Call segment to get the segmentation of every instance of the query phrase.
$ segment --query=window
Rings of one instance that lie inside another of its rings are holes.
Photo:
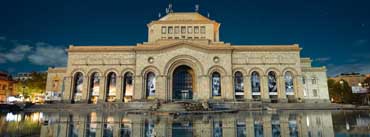
[[[181,36],[181,39],[185,39],[186,37],[185,36]]]
[[[201,37],[201,39],[207,39],[205,37]]]
[[[91,75],[90,80],[90,89],[89,98],[88,102],[91,103],[96,103],[97,101],[98,96],[99,96],[100,89],[100,85],[99,81],[100,83],[99,73],[95,72]]]
[[[179,39],[179,37],[175,37],[175,39]]]
[[[221,96],[221,77],[219,73],[217,72],[213,72],[212,75],[212,80],[211,78],[212,84],[212,95],[215,96]]]
[[[162,27],[162,34],[166,34],[167,28],[166,27]]]
[[[201,26],[200,32],[202,33],[200,34],[205,34],[206,32],[206,27],[205,26]]]
[[[294,95],[294,87],[293,76],[292,72],[288,71],[285,73],[284,80],[285,78],[285,85],[286,95]]]
[[[107,77],[107,81],[105,82],[107,82],[106,91],[106,102],[110,101],[108,102],[114,101],[116,94],[116,82],[117,78],[116,73],[112,72],[110,72]]]
[[[244,85],[243,74],[239,71],[237,71],[234,75],[234,91],[237,99],[239,96],[241,99],[244,94]]]
[[[199,33],[199,26],[195,26],[194,29],[194,33],[197,34]]]
[[[173,34],[173,27],[168,27],[168,34]]]
[[[183,26],[181,28],[181,33],[184,34],[186,33],[186,28],[187,27]]]
[[[155,74],[153,72],[149,72],[148,74],[147,72],[146,79],[146,95],[149,96],[153,96],[155,95],[156,87],[156,81]]]
[[[313,89],[313,96],[316,97],[318,96],[318,92],[317,89]]]
[[[312,84],[317,84],[317,78],[313,77],[315,78],[312,78]]]
[[[255,92],[260,93],[260,77],[258,73],[259,72],[254,71],[253,73],[252,71],[251,82],[252,88],[252,92]]]
[[[193,30],[194,29],[190,26],[188,26],[188,33],[191,34],[192,34]]]
[[[74,77],[74,84],[72,92],[73,92],[72,97],[71,103],[75,103],[76,102],[81,101],[82,97],[83,83],[84,80],[83,75],[81,72],[79,72],[75,74]]]
[[[276,73],[272,71],[271,70],[268,74],[268,86],[269,94],[272,95],[277,95],[277,84]]]
[[[173,39],[173,37],[168,37],[168,39]]]
[[[194,37],[194,39],[199,39],[199,37]]]
[[[305,84],[306,83],[306,79],[303,75],[302,77],[302,84]]]
[[[180,32],[179,28],[180,29],[177,25],[177,27],[175,27],[175,34],[179,34],[179,30]]]
[[[188,39],[192,39],[192,37],[188,37]]]
[[[124,97],[127,96],[133,96],[134,87],[133,86],[133,73],[129,72],[128,72],[124,75],[123,84],[123,91],[124,91],[123,95]]]

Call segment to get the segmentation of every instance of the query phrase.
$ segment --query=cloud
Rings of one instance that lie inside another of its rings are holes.
[[[7,40],[6,39],[6,37],[2,36],[0,36],[0,40],[3,41]]]
[[[352,45],[355,46],[362,46],[368,44],[369,40],[367,39],[361,39],[354,41]]]
[[[36,47],[36,49],[34,53],[28,56],[28,60],[33,64],[43,66],[63,66],[66,64],[67,60],[67,55],[64,49],[64,48],[52,46],[45,43],[44,42],[43,46],[40,45]]]
[[[331,58],[329,57],[323,57],[321,58],[317,58],[313,61],[322,62],[326,62],[331,60]]]
[[[363,74],[369,74],[370,72],[370,63],[357,63],[355,64],[350,64],[336,65],[328,66],[328,75],[330,76],[334,76],[338,75],[342,73],[351,72],[357,72]]]
[[[43,42],[35,42],[37,43],[27,41],[11,40],[9,40],[5,39],[8,44],[2,47],[15,47],[11,49],[0,49],[0,64],[9,63],[18,63],[24,61],[31,63],[32,65],[47,66],[65,66],[65,65],[67,61],[67,55],[64,49],[66,47],[62,46],[57,46],[53,45]]]
[[[9,53],[0,53],[0,61],[1,59],[0,63],[5,63],[9,61],[10,62],[14,63],[22,61],[27,53],[31,51],[32,47],[28,45],[16,45],[16,47],[15,48],[10,50],[10,51],[7,52]]]

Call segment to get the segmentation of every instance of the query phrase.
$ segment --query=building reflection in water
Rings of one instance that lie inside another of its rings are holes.
[[[335,136],[332,123],[331,112],[281,112],[277,113],[267,112],[242,112],[231,114],[201,115],[187,115],[165,116],[129,114],[124,114],[116,113],[108,114],[97,112],[89,113],[44,113],[41,129],[41,137],[155,137],[179,136],[184,137],[330,137]]]

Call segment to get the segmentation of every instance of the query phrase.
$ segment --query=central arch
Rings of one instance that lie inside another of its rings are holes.
[[[174,96],[175,91],[172,90],[175,89],[175,88],[173,84],[175,70],[180,70],[180,68],[185,69],[182,67],[185,67],[188,71],[192,72],[192,96],[191,100],[197,100],[201,98],[198,93],[199,89],[199,87],[198,78],[203,75],[204,75],[203,67],[201,63],[195,58],[191,56],[185,55],[180,55],[175,57],[168,61],[164,68],[164,74],[167,78],[166,91],[166,100],[172,101],[175,100]]]
[[[175,100],[190,100],[193,98],[194,84],[195,84],[194,79],[195,75],[193,69],[186,65],[180,65],[182,66],[178,66],[174,71],[172,75],[173,80],[172,81],[172,98]]]

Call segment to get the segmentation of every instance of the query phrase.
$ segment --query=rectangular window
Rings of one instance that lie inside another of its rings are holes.
[[[183,39],[187,38],[185,36],[181,36],[182,40]]]
[[[318,95],[317,89],[313,89],[313,96],[315,97],[319,96]]]
[[[179,39],[179,37],[175,37],[175,39]]]
[[[194,37],[194,39],[199,39],[199,37]]]
[[[186,33],[186,28],[187,27],[183,26],[181,28],[181,33],[184,34]]]
[[[192,34],[193,30],[194,29],[190,26],[188,26],[188,33],[191,34]]]
[[[173,27],[168,27],[168,34],[173,34]]]
[[[206,39],[206,37],[201,37],[201,39]]]
[[[162,28],[162,34],[166,34],[167,30],[166,32],[167,29],[164,25]]]
[[[197,34],[199,33],[199,28],[200,27],[196,26],[194,28],[194,33]]]
[[[177,27],[179,26],[175,27],[175,34],[179,34],[179,27]]]
[[[188,37],[188,39],[192,39],[192,37]]]
[[[172,39],[172,37],[168,37],[168,39]]]
[[[200,34],[205,34],[206,32],[206,27],[205,26],[201,26],[200,32],[202,33]]]
[[[312,78],[312,84],[317,84],[317,79],[316,78]]]

